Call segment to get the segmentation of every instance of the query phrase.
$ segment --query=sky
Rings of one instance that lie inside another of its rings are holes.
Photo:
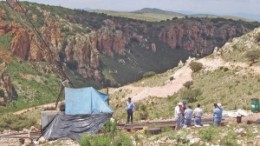
[[[60,6],[75,9],[100,9],[120,11],[133,11],[138,10],[144,8],[155,8],[177,12],[189,14],[210,14],[230,16],[238,16],[260,21],[260,0],[25,0],[27,1],[46,4]]]

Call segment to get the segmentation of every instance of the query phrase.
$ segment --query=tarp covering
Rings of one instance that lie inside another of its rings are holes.
[[[66,115],[62,112],[60,112],[48,126],[44,132],[43,137],[48,140],[54,140],[60,138],[66,137],[75,140],[79,141],[82,134],[87,133],[94,134],[98,132],[98,131],[109,118],[112,117],[112,114],[108,113],[93,114],[85,115]]]
[[[106,101],[107,99],[108,101],[108,95],[100,92],[92,87],[82,88],[67,88],[66,86],[65,91],[65,114],[68,115],[81,115],[95,113],[112,113],[113,111],[108,105]]]

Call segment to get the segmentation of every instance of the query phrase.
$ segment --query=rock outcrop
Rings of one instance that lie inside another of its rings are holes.
[[[76,35],[69,38],[67,44],[65,48],[65,61],[68,67],[72,69],[76,70],[85,78],[93,78],[97,80],[101,79],[100,78],[99,71],[97,70],[99,65],[99,52],[97,49],[97,36],[96,32],[91,32],[93,33],[83,35],[77,34]]]
[[[1,36],[9,32],[10,30],[11,32],[12,27],[11,29],[11,25],[7,24],[5,21],[6,17],[5,19],[6,15],[6,12],[4,10],[0,10],[0,36]]]
[[[12,101],[12,100],[17,98],[17,94],[13,85],[12,84],[11,79],[7,72],[7,70],[6,63],[2,63],[1,65],[0,63],[0,69],[1,67],[0,72],[0,106],[2,106],[11,101]]]
[[[211,21],[205,20],[201,21],[191,20],[184,20],[184,22],[179,24],[176,23],[163,28],[159,34],[159,39],[166,43],[173,48],[182,48],[194,53],[197,53],[201,55],[207,55],[213,52],[214,47],[216,46],[220,47],[220,46],[224,45],[225,42],[234,37],[236,37],[248,32],[248,29],[241,25],[230,24],[227,22],[226,24],[222,22],[220,22],[224,20],[219,20],[218,24],[219,23],[223,23],[222,25],[217,24]]]

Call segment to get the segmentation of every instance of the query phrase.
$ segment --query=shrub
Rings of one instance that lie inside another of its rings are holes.
[[[80,140],[80,142],[79,142],[81,146],[131,146],[131,139],[126,136],[122,133],[118,133],[115,138],[111,137],[111,135],[110,134],[98,135],[83,135]]]
[[[10,32],[0,37],[0,41],[1,47],[2,47],[6,50],[10,50],[11,46],[12,38],[12,33]]]
[[[193,85],[193,81],[188,81],[182,85],[184,86],[188,89]]]
[[[5,93],[3,89],[0,89],[0,97],[4,97],[5,95]]]
[[[142,104],[140,106],[140,110],[142,111],[146,111],[146,105]]]
[[[182,92],[181,93],[181,98],[183,99],[187,99],[189,103],[190,102],[193,102],[197,101],[197,97],[201,95],[202,93],[203,92],[199,89],[187,89]]]
[[[202,63],[196,62],[194,62],[194,61],[189,64],[189,65],[191,69],[193,72],[197,72],[201,70],[203,66]]]
[[[37,122],[37,120],[33,118],[29,118],[21,115],[12,115],[6,114],[8,115],[4,115],[0,117],[1,121],[0,119],[0,131],[5,130],[3,129],[18,130],[22,130],[24,128],[28,128],[32,126],[35,126]]]
[[[237,137],[235,133],[233,132],[228,132],[227,136],[226,136],[221,140],[220,144],[223,145],[232,146],[236,146],[237,145],[236,141],[236,137]]]
[[[227,67],[224,67],[223,69],[225,72],[229,70]]]
[[[207,128],[207,129],[202,131],[201,136],[202,134],[202,139],[209,142],[210,141],[212,140],[214,131],[212,127],[211,127]]]
[[[260,60],[260,50],[256,49],[258,50],[252,50],[247,52],[246,54],[246,58],[248,58],[248,59],[251,63],[255,63],[259,58]]]
[[[80,144],[82,146],[91,146],[90,140],[90,136],[88,135],[83,135],[80,139],[79,145]]]
[[[122,133],[119,133],[118,138],[117,136],[113,145],[118,146],[131,146],[131,139],[130,139]]]
[[[107,133],[111,134],[111,136],[114,136],[116,133],[116,122],[111,122],[113,121],[109,120],[104,124],[104,132]]]
[[[146,78],[151,77],[155,75],[156,75],[156,73],[152,71],[148,72],[144,74],[143,73],[143,78]]]
[[[260,33],[258,33],[255,38],[257,42],[260,42]]]
[[[174,77],[170,77],[170,81],[174,80]]]
[[[148,118],[148,114],[146,105],[142,104],[140,106],[140,110],[139,115],[141,120],[146,120]]]
[[[105,135],[101,136],[97,136],[93,138],[91,139],[93,139],[92,142],[91,146],[108,146],[109,144],[110,142],[111,144],[112,138],[108,136],[103,136]]]

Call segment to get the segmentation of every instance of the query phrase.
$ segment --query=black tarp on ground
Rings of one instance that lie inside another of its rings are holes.
[[[82,134],[87,133],[94,134],[98,132],[98,131],[104,124],[108,119],[112,117],[112,114],[108,113],[91,114],[87,115],[66,115],[62,112],[61,111],[47,127],[44,131],[43,136],[45,139],[50,140],[54,140],[60,138],[66,137],[75,140],[79,141]]]

